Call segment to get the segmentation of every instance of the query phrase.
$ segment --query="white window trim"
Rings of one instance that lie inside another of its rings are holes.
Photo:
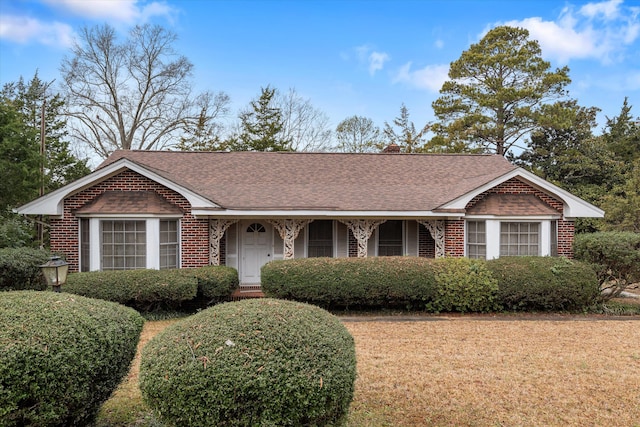
[[[530,216],[526,217],[499,217],[501,218],[473,216],[475,217],[465,217],[464,247],[465,249],[465,256],[469,256],[467,252],[468,247],[467,237],[468,239],[467,224],[468,221],[485,221],[486,245],[486,260],[496,259],[500,257],[500,241],[501,223],[505,222],[536,223],[540,224],[539,256],[551,256],[551,222],[558,219],[555,217],[544,216],[534,217]]]
[[[156,216],[152,217],[148,216],[132,216],[125,217],[105,216],[89,218],[90,240],[89,244],[90,250],[90,262],[89,271],[101,271],[102,255],[100,225],[102,220],[133,221],[145,220],[146,224],[146,268],[159,270],[160,266],[160,220],[176,220],[178,224],[178,268],[182,268],[181,243],[181,223],[180,218],[172,217]],[[79,238],[78,245],[79,252],[81,250],[80,245],[81,243]]]

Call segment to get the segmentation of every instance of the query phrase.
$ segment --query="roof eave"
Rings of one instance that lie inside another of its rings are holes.
[[[440,219],[444,218],[463,216],[464,214],[454,214],[453,212],[439,213],[431,211],[387,211],[383,210],[367,211],[324,210],[304,209],[228,209],[222,210],[200,209],[195,209],[191,212],[195,217],[220,218],[334,218],[361,218],[410,219],[427,218]]]

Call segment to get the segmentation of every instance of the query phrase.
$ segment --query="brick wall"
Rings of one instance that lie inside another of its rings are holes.
[[[426,227],[422,224],[418,224],[418,232],[419,236],[418,247],[418,256],[428,258],[435,258],[435,241]]]
[[[464,243],[465,239],[465,220],[445,220],[445,256],[456,257],[464,257],[465,249]]]
[[[126,170],[110,178],[65,199],[63,217],[59,219],[51,219],[51,229],[50,233],[51,251],[64,253],[70,266],[70,271],[78,271],[79,263],[79,242],[78,219],[73,214],[76,210],[90,202],[106,191],[154,191],[172,204],[179,207],[185,212],[181,220],[182,268],[208,266],[209,255],[208,219],[196,219],[191,215],[189,202],[178,193],[163,186],[133,171]]]

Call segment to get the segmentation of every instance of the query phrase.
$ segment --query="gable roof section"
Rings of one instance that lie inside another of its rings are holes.
[[[91,174],[21,207],[17,211],[23,214],[61,215],[63,199],[127,169],[139,173],[181,194],[190,202],[193,215],[323,215],[435,216],[449,213],[462,217],[466,205],[473,197],[517,175],[565,203],[565,216],[602,216],[601,210],[532,174],[514,166],[501,156],[462,154],[381,154],[278,152],[179,152],[157,151],[116,151]]]
[[[515,168],[501,176],[500,176],[485,183],[473,191],[460,196],[441,206],[437,209],[448,210],[464,209],[467,204],[476,196],[512,178],[518,177],[538,189],[561,200],[564,205],[564,218],[590,217],[599,218],[604,217],[604,211],[576,196],[545,180],[521,168]]]
[[[100,167],[90,174],[71,183],[65,186],[55,190],[14,210],[22,215],[40,215],[61,216],[63,212],[63,201],[67,197],[92,186],[113,176],[127,169],[134,171],[171,189],[177,192],[186,198],[192,206],[207,206],[212,209],[219,208],[217,205],[199,194],[169,179],[162,174],[158,173],[151,168],[145,168],[125,158],[121,158],[116,161]]]

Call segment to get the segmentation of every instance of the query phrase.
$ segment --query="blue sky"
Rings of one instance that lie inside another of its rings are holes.
[[[380,127],[397,117],[402,102],[408,107],[411,120],[419,127],[434,119],[431,105],[447,75],[449,65],[491,28],[500,25],[524,26],[541,45],[543,56],[554,68],[566,65],[570,68],[570,95],[582,105],[601,107],[599,133],[606,118],[618,115],[625,96],[629,98],[634,116],[640,116],[640,0],[573,1],[373,0],[242,1],[220,0],[153,1],[117,0],[0,0],[0,84],[17,80],[21,76],[29,80],[37,69],[43,81],[61,80],[58,69],[62,58],[67,54],[81,27],[108,23],[124,34],[133,25],[147,22],[160,24],[173,30],[179,37],[175,47],[195,65],[194,82],[198,90],[224,91],[231,97],[233,115],[260,94],[260,87],[270,85],[284,91],[292,88],[328,115],[333,128],[343,119],[356,114],[371,118]]]

